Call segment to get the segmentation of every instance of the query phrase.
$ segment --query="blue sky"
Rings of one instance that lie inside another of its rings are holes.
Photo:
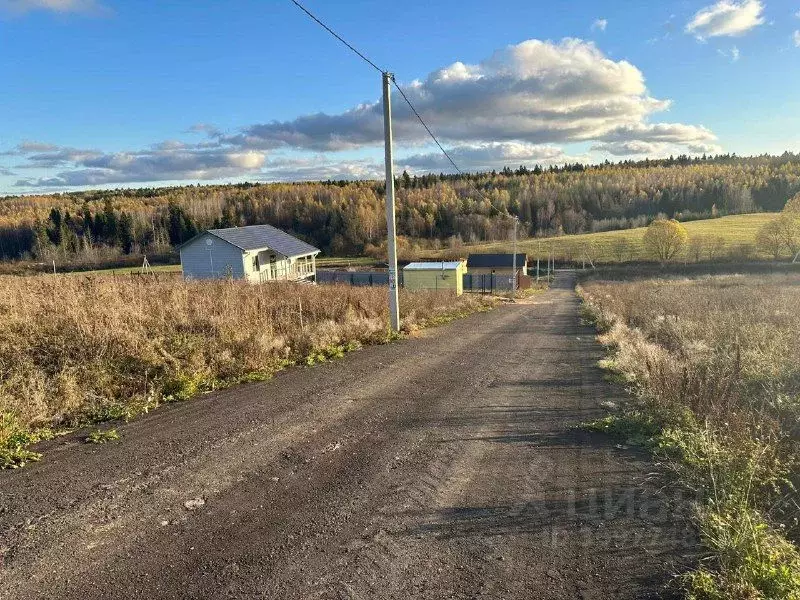
[[[0,116],[0,193],[206,182],[376,177],[381,176],[380,74],[354,56],[287,0],[250,1],[0,0]],[[557,2],[451,0],[387,3],[379,0],[305,1],[305,5],[382,67],[396,72],[397,80],[464,169],[601,160],[723,151],[749,154],[800,151],[800,0],[688,0],[676,2]],[[409,111],[396,101],[396,167],[417,172],[448,170]]]

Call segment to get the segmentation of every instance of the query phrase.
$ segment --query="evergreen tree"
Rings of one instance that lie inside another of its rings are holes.
[[[129,254],[132,252],[135,239],[134,237],[133,222],[131,215],[126,212],[122,212],[119,218],[117,227],[118,229],[118,239],[124,253]]]

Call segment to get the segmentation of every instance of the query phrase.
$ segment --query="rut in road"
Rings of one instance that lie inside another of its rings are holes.
[[[602,354],[590,329],[580,324],[573,275],[564,272],[549,291],[530,303],[510,305],[433,330],[421,337],[363,351],[312,369],[291,369],[267,383],[244,386],[164,409],[121,427],[122,441],[99,448],[80,444],[76,438],[50,442],[43,462],[17,472],[0,474],[0,598],[554,598],[646,598],[662,596],[671,575],[696,553],[696,542],[687,524],[686,501],[655,486],[646,457],[573,426],[604,413],[598,404],[620,392],[604,381],[595,364]]]

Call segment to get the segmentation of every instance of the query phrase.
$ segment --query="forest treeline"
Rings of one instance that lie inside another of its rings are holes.
[[[737,157],[733,155],[697,158],[681,157],[660,160],[542,168],[538,166],[472,174],[411,176],[406,172],[397,178],[397,221],[402,243],[434,248],[508,238],[515,216],[519,217],[521,237],[548,236],[641,227],[659,215],[685,220],[759,211],[780,211],[789,197],[800,191],[800,154],[785,153],[780,156]],[[241,184],[89,191],[37,196],[11,196],[0,199],[0,255],[1,259],[72,260],[94,261],[122,254],[164,254],[204,229],[267,223],[294,233],[333,255],[380,253],[385,233],[384,184],[373,181],[312,183]]]

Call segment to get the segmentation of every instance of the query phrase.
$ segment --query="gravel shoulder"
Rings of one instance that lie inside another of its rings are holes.
[[[595,365],[602,353],[590,329],[580,324],[573,275],[564,272],[549,291],[531,301],[474,315],[408,340],[364,350],[316,367],[290,369],[268,382],[237,387],[164,408],[119,428],[121,440],[100,446],[86,445],[74,436],[47,442],[45,460],[16,472],[0,473],[0,597],[6,599],[49,598],[454,598],[662,598],[671,575],[696,554],[696,542],[687,521],[687,503],[652,475],[648,457],[573,426],[603,414],[600,404],[622,393],[606,382]]]

